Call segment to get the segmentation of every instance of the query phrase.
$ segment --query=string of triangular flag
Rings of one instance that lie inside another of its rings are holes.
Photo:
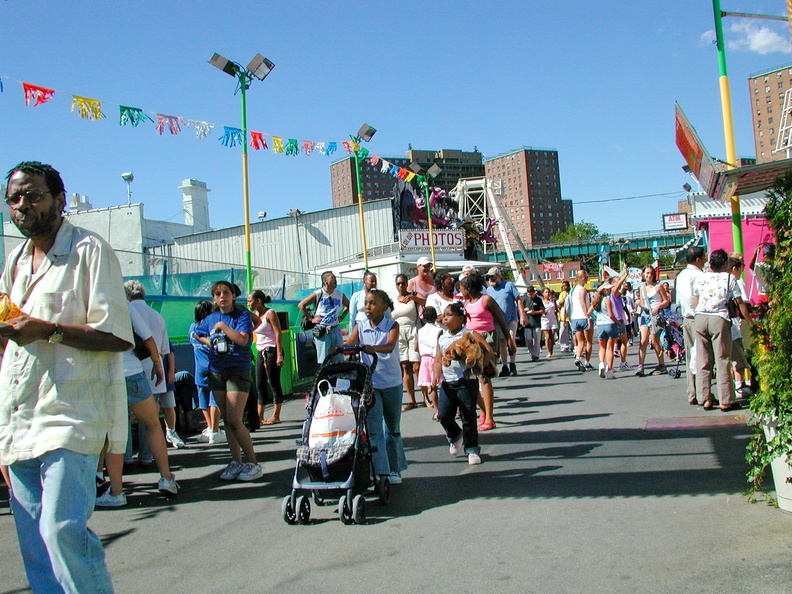
[[[270,150],[275,153],[288,155],[311,154],[315,152],[327,156],[335,153],[340,145],[350,154],[358,151],[361,159],[367,158],[370,153],[355,141],[337,142],[302,140],[255,131],[248,130],[249,144],[254,150]],[[207,138],[218,125],[207,121],[191,119],[180,116],[162,114],[130,106],[118,105],[119,125],[136,127],[149,123],[154,124],[156,133],[162,136],[166,130],[173,135],[179,134],[183,128],[193,128],[197,139]],[[51,101],[56,94],[72,95],[71,111],[84,120],[97,121],[107,117],[102,107],[106,102],[35,85],[4,76],[0,76],[0,93],[4,92],[3,79],[22,84],[25,105],[35,107]],[[218,139],[223,146],[229,147],[240,146],[244,141],[241,128],[222,126],[223,133]],[[271,138],[270,143],[265,136]]]
[[[416,177],[416,173],[404,168],[398,166],[376,155],[370,154],[368,150],[364,148],[359,148],[359,158],[363,160],[368,156],[368,163],[373,167],[379,167],[382,174],[390,174],[393,178],[408,182],[409,183]]]

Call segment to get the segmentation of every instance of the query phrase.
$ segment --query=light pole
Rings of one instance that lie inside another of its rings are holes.
[[[244,220],[246,259],[246,271],[247,291],[252,291],[251,240],[249,214],[249,188],[247,150],[246,93],[253,79],[263,80],[274,67],[273,63],[260,54],[256,54],[246,68],[215,53],[208,62],[214,66],[237,79],[238,83],[237,91],[241,93],[242,125],[242,159],[243,181]]]
[[[127,190],[128,200],[127,205],[130,206],[131,204],[131,183],[134,179],[134,176],[132,172],[127,172],[121,174],[122,179],[126,182],[127,186]]]
[[[299,220],[302,213],[299,209],[291,209],[289,212],[289,216],[295,220],[295,229],[297,240],[298,255],[300,263],[301,271],[304,281],[305,270],[301,248],[300,238],[299,233]]]
[[[362,187],[361,180],[361,165],[360,167],[361,155],[360,142],[363,141],[369,142],[377,130],[364,123],[358,132],[356,136],[351,136],[356,169],[356,180],[358,199],[361,234],[364,263],[364,270],[368,270],[368,262],[366,232],[365,226]],[[364,149],[366,156],[368,151]]]
[[[433,224],[430,200],[431,191],[429,185],[429,180],[437,177],[443,171],[435,162],[428,170],[426,176],[419,175],[422,169],[416,162],[409,166],[418,176],[418,185],[423,189],[425,200],[425,206],[427,214],[430,248],[432,263],[432,272],[436,274],[435,250],[433,238]]]

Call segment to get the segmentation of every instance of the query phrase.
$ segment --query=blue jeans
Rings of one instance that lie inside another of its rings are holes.
[[[22,555],[29,584],[34,592],[113,592],[111,579],[105,564],[105,555],[99,538],[86,525],[94,509],[96,494],[95,476],[99,455],[86,455],[63,449],[57,449],[34,459],[15,462],[9,466],[13,491],[13,511]]]
[[[375,397],[375,404],[368,412],[366,424],[370,443],[376,447],[377,451],[373,453],[375,471],[376,475],[387,475],[393,472],[399,473],[408,468],[400,430],[401,406],[403,388],[400,384],[393,387],[382,389],[374,389]]]
[[[320,338],[314,337],[314,341],[317,355],[317,362],[321,365],[323,364],[331,347],[341,345],[343,341],[340,326],[336,326],[327,329],[327,332]],[[331,361],[340,361],[344,358],[339,354],[334,357]]]
[[[457,440],[461,432],[463,439],[464,450],[466,454],[479,453],[476,406],[479,393],[478,381],[474,378],[450,382],[444,380],[440,384],[438,402],[438,418],[445,431],[449,444]],[[462,427],[461,430],[455,418],[458,409],[462,418]]]

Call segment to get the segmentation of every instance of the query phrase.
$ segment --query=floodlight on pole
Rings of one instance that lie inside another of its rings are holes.
[[[273,63],[260,54],[256,54],[246,68],[216,53],[208,60],[211,65],[236,78],[241,96],[242,122],[242,144],[243,191],[244,211],[244,224],[246,259],[246,277],[248,293],[252,288],[251,238],[249,208],[249,188],[247,138],[246,103],[246,92],[254,78],[262,81],[274,67]]]
[[[128,201],[127,204],[129,207],[131,204],[131,183],[134,179],[134,176],[132,172],[126,172],[121,174],[122,179],[126,182],[127,186]]]
[[[360,163],[361,159],[360,150],[360,142],[363,141],[369,142],[376,132],[376,129],[364,123],[358,132],[357,136],[351,136],[356,168],[356,181],[358,197],[359,213],[363,256],[364,262],[364,270],[368,270],[368,260],[366,234],[364,215],[363,199],[361,177],[361,170]],[[367,150],[364,154],[368,154]]]

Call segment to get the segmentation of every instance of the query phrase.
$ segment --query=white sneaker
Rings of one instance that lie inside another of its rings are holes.
[[[619,369],[621,371],[630,371],[632,368],[628,363],[624,362],[620,364]]]
[[[242,464],[236,461],[232,461],[220,475],[220,479],[228,481],[236,480],[240,473],[242,472],[243,466]]]
[[[208,443],[213,445],[216,444],[227,443],[226,433],[222,430],[218,430],[218,432],[210,433]]]
[[[604,379],[606,376],[606,367],[604,363],[599,363],[598,369],[599,377]]]
[[[210,441],[210,436],[212,432],[211,431],[209,427],[206,427],[201,433],[196,440],[200,443],[209,443]]]
[[[398,485],[403,483],[402,478],[399,472],[391,472],[389,476],[389,481],[391,485]]]
[[[176,495],[179,490],[179,486],[175,479],[175,475],[172,475],[172,478],[170,480],[163,477],[160,478],[158,482],[158,491],[166,495]]]
[[[458,454],[463,443],[463,437],[460,432],[460,436],[454,441],[450,444],[449,449],[449,455],[455,456]]]
[[[482,461],[480,455],[476,453],[471,453],[469,454],[468,455],[468,461],[469,465],[477,465],[482,463]]]
[[[115,496],[111,494],[110,489],[107,489],[100,497],[96,497],[95,506],[98,507],[121,507],[127,505],[127,499],[125,493]]]
[[[260,464],[247,462],[241,466],[242,467],[236,478],[241,481],[253,481],[263,476],[263,470]]]
[[[166,439],[174,448],[180,449],[186,447],[185,442],[180,438],[175,430],[167,429],[166,432]]]
[[[605,374],[605,379],[615,379],[615,377],[614,373],[612,369],[608,369]]]

